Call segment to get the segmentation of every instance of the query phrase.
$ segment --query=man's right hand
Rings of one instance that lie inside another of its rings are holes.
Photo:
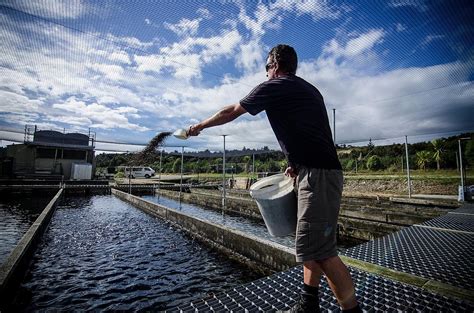
[[[188,130],[188,132],[187,130],[188,136],[198,136],[200,133],[202,129],[198,126],[198,124],[194,125],[191,125]]]

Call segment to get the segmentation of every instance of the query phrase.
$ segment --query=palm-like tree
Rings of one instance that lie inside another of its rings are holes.
[[[417,163],[418,167],[423,170],[427,169],[426,168],[427,163],[430,161],[432,155],[431,154],[429,151],[423,150],[424,151],[419,151],[416,153]]]
[[[442,154],[444,146],[444,140],[440,139],[435,139],[431,141],[431,142],[435,151],[433,154],[433,157],[437,164],[437,170],[440,170],[440,163],[442,158]]]

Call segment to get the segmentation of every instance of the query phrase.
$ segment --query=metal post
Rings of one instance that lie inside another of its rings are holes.
[[[129,182],[129,194],[131,194],[131,167],[129,167],[129,176],[128,174]]]
[[[463,201],[464,201],[464,184],[463,169],[462,158],[462,154],[461,139],[458,139],[459,155],[460,177],[461,175],[461,186],[462,190],[460,200]]]
[[[469,140],[473,138],[469,137],[463,137],[465,138],[460,138],[458,139],[459,155],[459,165],[461,180],[461,185],[462,191],[460,199],[462,201],[466,200],[465,199],[465,195],[464,182],[465,176],[464,178],[462,159],[462,150],[461,141],[464,140]]]
[[[255,154],[252,154],[252,163],[253,161],[252,166],[252,178],[254,178],[255,174]]]
[[[459,160],[458,153],[459,152],[455,151],[456,161],[457,170],[459,173]]]
[[[408,149],[407,136],[405,136],[405,145],[406,155],[407,171],[408,189],[408,195],[410,199],[411,197],[411,188],[410,173],[409,160],[408,153]]]
[[[162,169],[162,156],[163,150],[160,150],[160,155],[159,170],[158,187],[158,199],[160,196],[161,179]]]
[[[182,146],[181,159],[181,173],[180,184],[179,199],[180,209],[181,207],[181,196],[182,190],[183,174],[183,170],[184,154],[184,146]]]
[[[335,123],[336,115],[335,115],[336,110],[334,107],[333,112],[333,133],[334,145],[336,145],[336,127]]]
[[[223,137],[223,184],[222,203],[222,210],[223,208],[222,214],[224,214],[224,211],[226,207],[226,183],[225,185],[226,179],[226,173],[225,169],[226,165],[225,158],[226,160],[225,153],[225,140],[227,135],[222,135]]]

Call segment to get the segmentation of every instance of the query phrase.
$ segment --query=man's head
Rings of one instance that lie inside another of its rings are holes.
[[[268,55],[266,66],[267,76],[271,79],[277,77],[282,74],[296,74],[297,66],[297,56],[296,52],[293,47],[288,45],[280,44],[271,49]]]

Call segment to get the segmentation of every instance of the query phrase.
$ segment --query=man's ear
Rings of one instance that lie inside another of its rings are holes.
[[[277,75],[279,70],[279,64],[276,62],[274,62],[274,71],[275,75]]]

